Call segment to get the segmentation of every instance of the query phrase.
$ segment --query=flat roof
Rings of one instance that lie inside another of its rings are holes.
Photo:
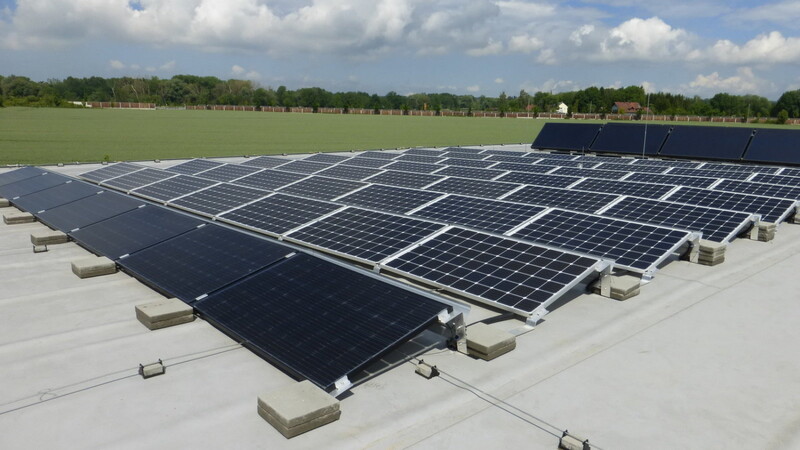
[[[415,374],[412,363],[404,363],[355,387],[341,399],[341,420],[288,440],[256,414],[256,396],[296,382],[200,319],[175,327],[150,332],[135,319],[134,306],[160,296],[124,273],[81,280],[70,272],[70,262],[90,254],[73,242],[49,246],[49,252],[33,254],[29,234],[47,228],[42,224],[0,225],[0,363],[3,367],[0,424],[4,448],[213,448],[483,448],[510,445],[536,449],[555,448],[562,429],[587,438],[598,449],[718,447],[747,448],[800,447],[797,413],[800,409],[800,358],[795,357],[800,336],[797,268],[800,264],[800,225],[782,224],[771,242],[736,239],[728,246],[725,263],[711,267],[675,260],[666,264],[635,298],[619,301],[576,290],[531,330],[520,318],[500,317],[494,326],[519,333],[516,349],[488,363],[438,346],[420,357],[438,367],[442,376],[427,380]],[[165,375],[144,380],[136,374],[139,365],[160,360],[167,366]],[[479,304],[473,304],[468,323],[502,315]],[[70,165],[52,169],[72,176],[98,167],[91,165]],[[149,163],[163,168],[176,162]]]

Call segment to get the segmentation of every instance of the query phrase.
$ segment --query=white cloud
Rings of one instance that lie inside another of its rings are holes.
[[[543,41],[537,37],[526,34],[512,36],[508,44],[508,49],[510,52],[529,53],[539,50],[544,46]]]
[[[497,84],[502,84],[506,81],[502,78],[498,78],[500,77],[496,78],[495,77],[494,83]]]
[[[792,28],[800,28],[800,0],[785,0],[783,1],[773,2],[735,11],[728,15],[727,19],[731,22],[736,24],[758,22],[763,22],[777,24]]]
[[[556,93],[560,92],[573,91],[581,89],[581,86],[577,83],[571,80],[560,80],[550,79],[541,84],[535,84],[531,82],[522,83],[522,88],[528,92],[551,92]]]
[[[118,60],[110,60],[109,63],[112,69],[118,70],[122,70],[126,68],[125,64]]]
[[[253,81],[257,81],[262,79],[262,75],[258,72],[253,70],[247,72],[244,76],[245,79]]]
[[[173,70],[176,66],[176,62],[173,60],[165,63],[160,66],[159,65],[159,70],[164,71],[169,71]]]
[[[466,91],[472,93],[476,93],[480,91],[480,86],[478,85],[474,85],[466,87]]]
[[[682,59],[692,50],[686,30],[674,28],[657,17],[647,19],[635,18],[629,20],[610,30],[607,36],[600,44],[601,53],[597,56],[603,59],[619,61],[620,60],[653,60],[660,61]]]
[[[761,64],[784,63],[796,63],[800,58],[800,38],[784,37],[779,31],[774,31],[768,34],[762,34],[740,46],[728,40],[720,40],[705,52],[698,52],[693,55],[693,59],[704,59],[708,58],[720,62],[730,64]]]
[[[488,42],[484,47],[471,49],[467,50],[467,54],[471,56],[483,56],[494,55],[498,54],[502,52],[504,48],[502,43],[494,40],[490,38]]]
[[[593,25],[583,25],[578,29],[572,32],[569,39],[578,46],[581,46],[583,42],[583,37],[591,35],[594,32],[595,28]]]
[[[735,94],[749,94],[759,92],[772,91],[776,88],[771,82],[757,77],[750,67],[739,67],[734,76],[726,77],[720,76],[719,72],[714,72],[708,75],[698,74],[695,79],[688,84],[688,86],[684,86],[684,90],[694,93],[707,95],[715,93],[723,92]]]
[[[238,76],[244,73],[245,73],[246,69],[243,67],[238,65],[234,65],[231,69],[231,74],[235,76]]]
[[[656,88],[654,83],[647,81],[642,81],[640,84],[643,88],[646,93],[652,93],[656,92]]]

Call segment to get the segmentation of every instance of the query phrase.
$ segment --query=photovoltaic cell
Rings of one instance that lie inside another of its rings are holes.
[[[748,180],[749,181],[787,186],[800,186],[800,177],[787,176],[783,175],[760,174],[756,174],[752,179]]]
[[[550,159],[559,159],[565,161],[577,159],[578,155],[563,153],[549,152],[533,151],[525,153],[525,157],[531,158]]]
[[[443,195],[438,193],[391,186],[377,185],[371,185],[364,188],[337,199],[337,202],[348,205],[361,207],[396,213],[404,213],[427,203]]]
[[[532,148],[537,149],[580,150],[589,149],[591,146],[602,125],[592,124],[576,124],[554,123],[546,123],[532,144]]]
[[[485,150],[480,148],[458,147],[448,147],[444,149],[444,152],[466,154],[477,154],[481,153]]]
[[[558,209],[554,209],[549,211],[513,234],[514,237],[569,250],[580,252],[606,259],[613,259],[616,265],[631,270],[648,271],[671,255],[689,236],[689,232],[580,213]]]
[[[366,183],[356,181],[322,177],[320,176],[313,176],[296,183],[288,185],[282,188],[278,189],[279,192],[303,197],[321,200],[331,200],[366,185]]]
[[[493,155],[486,159],[492,161],[504,162],[520,164],[531,164],[537,161],[537,159],[524,157],[523,155],[518,156],[504,155]]]
[[[781,171],[780,175],[789,176],[800,177],[800,169],[797,169],[785,168]]]
[[[210,216],[213,216],[225,211],[229,210],[267,195],[265,191],[237,185],[223,183],[185,196],[169,202],[170,206],[177,206],[191,211]]]
[[[441,162],[445,157],[416,155],[405,154],[395,159],[398,161],[415,162],[420,163],[433,164]]]
[[[535,163],[536,165],[549,166],[557,166],[563,168],[569,168],[590,169],[600,164],[599,163],[591,162],[577,161],[558,159],[546,159],[542,159]]]
[[[795,130],[763,129],[758,129],[753,138],[743,159],[746,161],[800,165],[800,134]]]
[[[531,315],[539,306],[553,301],[595,270],[598,260],[501,237],[455,227],[396,257],[385,264],[387,269],[421,281],[440,286],[450,291],[508,310],[525,315]]]
[[[703,177],[712,178],[722,178],[742,180],[748,178],[752,174],[745,172],[710,170],[704,170],[701,168],[697,169],[687,168],[673,168],[665,175],[682,175]]]
[[[450,224],[455,224],[500,234],[510,230],[539,213],[543,212],[546,208],[542,207],[494,200],[453,195],[449,195],[413,213],[414,217],[420,217]]]
[[[629,172],[619,171],[589,169],[585,169],[568,167],[562,167],[552,172],[552,174],[584,177],[604,179],[614,180],[618,180],[626,175]]]
[[[398,161],[390,164],[384,167],[385,169],[390,170],[419,173],[430,173],[436,170],[442,169],[440,165],[420,163],[409,162],[405,161]]]
[[[292,161],[291,159],[275,157],[267,156],[261,156],[256,158],[250,159],[240,165],[252,167],[267,168],[274,168]]]
[[[348,166],[380,168],[392,163],[392,160],[388,159],[366,158],[352,158],[339,163],[339,165]]]
[[[207,225],[132,254],[117,261],[125,270],[144,282],[167,294],[180,299],[187,303],[192,303],[200,297],[237,281],[244,277],[281,260],[292,253],[291,249],[283,245],[216,225]]]
[[[481,160],[485,159],[488,155],[478,154],[480,153],[462,152],[458,152],[448,151],[441,155],[449,159],[449,158],[462,159]]]
[[[191,175],[225,164],[221,162],[202,159],[195,159],[167,168],[166,170],[177,173],[188,175]]]
[[[497,198],[519,187],[519,184],[474,179],[460,178],[447,178],[433,185],[426,187],[426,190],[449,193],[475,196],[485,198]]]
[[[635,172],[655,173],[659,174],[662,173],[669,168],[665,166],[656,166],[627,164],[607,163],[603,163],[596,167],[596,169],[607,170],[611,170]]]
[[[592,152],[603,152],[641,155],[643,151],[647,155],[656,155],[664,142],[671,127],[667,125],[647,125],[645,134],[645,126],[636,124],[607,123],[603,127],[597,138],[591,148]]]
[[[445,178],[444,176],[429,174],[406,172],[388,170],[385,172],[374,176],[367,179],[370,183],[374,183],[401,187],[414,188],[418,189]]]
[[[571,189],[622,195],[626,195],[638,197],[658,199],[677,187],[674,185],[667,185],[648,183],[624,181],[595,179],[586,179],[571,187]]]
[[[70,178],[51,172],[44,172],[43,174],[29,178],[27,178],[0,186],[0,197],[12,200],[18,197],[34,193],[54,187],[67,182]]]
[[[513,183],[564,188],[573,184],[581,179],[581,177],[543,174],[520,172],[511,172],[497,179],[497,181],[509,182]]]
[[[394,159],[401,155],[397,153],[382,152],[380,151],[367,151],[365,152],[359,153],[355,156],[358,158],[365,157],[363,158],[386,159]]]
[[[741,159],[750,139],[753,130],[746,128],[693,126],[685,126],[679,125],[674,127],[659,154],[665,156],[737,161]]]
[[[176,173],[150,168],[145,168],[131,173],[107,180],[101,183],[102,186],[106,186],[121,190],[126,192],[143,186],[177,176]]]
[[[305,158],[304,159],[305,161],[309,161],[326,163],[333,164],[340,163],[351,158],[350,156],[337,155],[325,153],[318,153]]]
[[[36,213],[70,203],[96,194],[102,190],[98,186],[78,181],[72,181],[43,190],[22,196],[13,200],[12,203],[18,208],[29,212]]]
[[[490,180],[502,175],[506,172],[505,171],[479,168],[454,166],[448,166],[434,173],[437,175],[453,176],[457,177],[486,180]]]
[[[601,214],[605,216],[689,230],[702,232],[702,238],[710,241],[724,243],[736,236],[750,221],[751,215],[747,213],[724,210],[699,206],[686,205],[672,202],[628,197],[623,199]]]
[[[457,158],[449,157],[436,164],[439,164],[449,166],[476,167],[474,168],[485,168],[497,163],[497,161],[493,161],[474,159],[469,159]]]
[[[443,151],[427,149],[410,149],[402,154],[409,155],[429,156],[433,156],[437,157],[440,156],[444,153]]]
[[[755,165],[739,164],[705,163],[700,169],[704,170],[733,171],[739,172],[756,173],[768,173],[772,174],[776,173],[779,169],[778,167],[758,166]]]
[[[505,162],[501,162],[494,166],[493,165],[493,169],[500,170],[520,172],[535,173],[541,174],[549,172],[558,168],[555,166],[542,165],[526,164],[522,164]]]
[[[104,220],[137,208],[143,205],[142,201],[123,195],[108,191],[104,191],[98,194],[82,198],[73,202],[52,208],[38,214],[36,218],[52,227],[66,233]]]
[[[263,169],[262,168],[233,164],[225,164],[196,174],[196,176],[208,179],[217,180],[215,181],[225,182],[250,175]]]
[[[268,169],[233,181],[234,184],[241,185],[263,190],[274,190],[307,177],[307,175],[288,172],[283,172],[276,170],[270,170]]]
[[[734,192],[757,195],[772,197],[786,198],[800,200],[800,187],[782,186],[772,184],[752,182],[732,180],[722,180],[719,184],[715,185],[713,189],[723,191]]]
[[[359,181],[382,172],[382,170],[372,168],[341,165],[336,165],[319,172],[318,175],[336,178]]]
[[[273,235],[280,235],[343,207],[334,203],[298,197],[282,194],[275,194],[221,215],[220,219]]]
[[[727,192],[714,190],[683,187],[666,198],[668,201],[736,211],[741,211],[753,214],[760,214],[763,222],[778,223],[790,213],[794,211],[796,200],[784,199],[754,195]]]
[[[505,200],[522,203],[561,208],[578,211],[589,212],[595,212],[617,199],[619,195],[606,194],[540,186],[526,186],[501,199]]]
[[[283,239],[298,242],[341,255],[372,263],[376,263],[417,242],[443,228],[443,225],[408,217],[388,214],[350,207],[290,233]]]
[[[115,163],[117,164],[110,165],[94,170],[80,174],[79,177],[92,182],[99,183],[105,180],[127,174],[145,168],[143,166],[127,163]]]
[[[338,379],[347,376],[351,377],[370,363],[422,331],[437,320],[437,315],[447,308],[444,304],[362,273],[307,255],[299,254],[218,292],[194,305],[204,318],[224,330],[257,354],[298,378],[308,379],[324,390],[331,390]]]
[[[640,173],[634,173],[626,177],[625,181],[632,181],[663,184],[680,185],[704,188],[711,186],[711,185],[719,180],[716,178],[680,175]]]
[[[37,168],[28,166],[3,173],[0,173],[0,186],[20,181],[22,180],[40,175],[47,171]]]
[[[661,166],[672,167],[695,168],[699,167],[702,163],[696,162],[675,160],[647,159],[636,158],[632,164],[634,164],[634,167],[639,166]]]
[[[294,160],[278,167],[277,170],[296,173],[311,174],[321,171],[332,166],[330,164],[298,160]]]
[[[214,181],[188,175],[178,175],[174,177],[150,185],[135,189],[131,193],[135,195],[163,202],[200,190],[218,183]]]

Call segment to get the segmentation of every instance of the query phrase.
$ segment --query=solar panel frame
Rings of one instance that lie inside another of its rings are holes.
[[[774,174],[781,168],[777,167],[773,167],[738,163],[740,164],[706,162],[698,169],[703,170],[727,171],[756,173],[765,173]]]
[[[661,184],[682,185],[694,187],[706,188],[712,185],[718,181],[717,178],[682,175],[659,174],[641,173],[637,172],[631,174],[624,178],[624,181],[632,181],[654,183]]]
[[[457,225],[502,234],[509,231],[535,216],[545,211],[545,207],[489,199],[468,197],[450,194],[409,213],[413,216],[453,225]]]
[[[296,228],[320,218],[335,211],[342,209],[342,205],[330,202],[277,193],[226,212],[218,216],[217,220],[274,237],[278,237]]]
[[[267,191],[272,191],[304,179],[308,177],[308,175],[290,172],[282,172],[278,170],[267,169],[235,180],[231,183]]]
[[[276,192],[320,200],[330,201],[335,198],[361,188],[368,184],[364,182],[324,177],[318,175],[314,175],[294,183],[287,185],[276,190]]]
[[[71,180],[67,182],[44,190],[18,197],[10,201],[18,208],[33,213],[38,213],[82,199],[96,194],[104,190],[96,185],[81,181],[75,180]]]
[[[800,177],[796,177],[783,175],[759,174],[755,174],[750,178],[746,180],[755,182],[779,185],[784,186],[789,186],[796,187],[800,186]]]
[[[701,168],[694,169],[686,168],[673,168],[664,174],[667,175],[684,175],[711,178],[716,178],[718,179],[723,178],[743,180],[751,176],[752,174],[745,172],[710,170],[704,170]]]
[[[420,189],[442,180],[447,177],[431,174],[427,174],[389,170],[364,180],[370,183],[380,184],[393,186]]]
[[[204,159],[194,159],[166,168],[165,170],[186,175],[193,175],[223,164],[225,163]]]
[[[72,202],[43,211],[36,214],[38,220],[57,230],[67,233],[135,209],[144,206],[144,202],[128,196],[109,191],[102,191],[94,195],[88,196]]]
[[[262,168],[237,164],[224,164],[196,174],[195,176],[222,182],[227,182],[253,174],[265,169]]]
[[[116,177],[134,172],[145,168],[143,167],[145,166],[129,163],[122,162],[109,165],[80,174],[78,177],[85,180],[99,184],[103,181]]]
[[[346,205],[383,211],[402,214],[424,205],[442,197],[443,194],[432,192],[385,185],[373,184],[335,199],[335,201]]]
[[[780,175],[789,176],[800,177],[800,169],[787,168],[783,168],[779,174]]]
[[[213,217],[224,212],[266,196],[268,192],[262,190],[226,183],[222,183],[170,200],[167,204],[170,206],[182,209],[209,217]]]
[[[762,222],[780,223],[796,210],[797,200],[727,192],[710,189],[701,189],[686,187],[682,187],[672,193],[664,199],[673,202],[710,207],[721,209],[746,212],[752,214],[760,214]]]
[[[485,180],[492,180],[507,173],[506,171],[473,167],[453,166],[447,166],[435,172],[436,175],[443,175],[447,176],[465,178]]]
[[[522,203],[560,208],[584,212],[593,213],[605,207],[619,198],[619,195],[599,193],[541,186],[526,186],[500,198],[504,200]]]
[[[644,198],[659,199],[677,188],[677,185],[671,185],[612,180],[586,178],[569,188],[572,189],[620,195],[625,195]]]
[[[367,167],[363,167],[340,165],[335,165],[317,173],[317,175],[350,180],[359,181],[377,174],[382,173],[382,169],[376,169]]]
[[[137,196],[164,203],[177,198],[217,184],[218,182],[190,175],[177,174],[177,176],[134,189],[130,193]]]
[[[438,182],[424,188],[425,190],[455,194],[467,195],[471,195],[484,198],[496,199],[520,187],[520,184],[474,179],[452,177],[448,177]]]
[[[135,189],[172,178],[179,174],[158,169],[148,168],[143,169],[106,180],[100,183],[101,186],[113,188],[127,193]]]
[[[312,162],[301,160],[292,160],[292,161],[277,167],[276,170],[310,175],[321,171],[332,166],[331,164]]]
[[[39,192],[66,183],[71,178],[52,172],[45,172],[40,175],[5,184],[0,187],[0,196],[10,201],[19,197]]]
[[[21,168],[15,169],[4,173],[0,173],[0,186],[4,186],[4,185],[17,182],[22,180],[40,175],[45,172],[45,170],[30,166],[26,166]]]
[[[510,172],[500,177],[495,181],[508,182],[522,184],[566,188],[581,180],[581,177],[558,175],[522,172]]]
[[[773,197],[786,198],[800,200],[800,187],[784,186],[747,181],[729,180],[725,179],[712,186],[713,189],[723,191],[766,196]]]

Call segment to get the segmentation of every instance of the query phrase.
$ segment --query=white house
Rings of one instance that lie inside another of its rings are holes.
[[[564,103],[562,102],[558,104],[557,112],[563,114],[567,114],[568,112],[568,106]]]

